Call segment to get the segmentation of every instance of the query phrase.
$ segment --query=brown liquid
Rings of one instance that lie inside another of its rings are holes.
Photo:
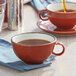
[[[38,39],[27,39],[29,40],[25,40],[18,42],[18,43],[22,45],[40,45],[50,43],[50,41]]]
[[[66,9],[66,12],[76,12],[76,10],[68,9]],[[57,12],[64,12],[64,9],[60,9],[62,10],[57,10]]]

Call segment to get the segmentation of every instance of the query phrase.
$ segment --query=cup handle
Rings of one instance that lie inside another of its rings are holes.
[[[39,11],[39,13],[38,14],[40,19],[44,21],[48,20],[48,17],[43,18],[42,15],[43,12],[46,12],[47,14],[47,9],[46,9]]]
[[[62,46],[63,49],[61,53],[57,53],[53,52],[51,53],[53,54],[57,56],[58,56],[62,55],[65,51],[65,48],[63,44],[61,43],[57,43],[54,45],[58,45]]]

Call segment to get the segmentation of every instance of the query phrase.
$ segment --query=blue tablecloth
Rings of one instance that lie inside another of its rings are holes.
[[[53,3],[62,2],[62,0],[32,0],[31,3],[34,7],[35,8],[39,11],[46,8],[47,5]],[[68,2],[68,0],[64,0],[67,2]]]
[[[20,60],[15,54],[12,47],[11,43],[8,42],[8,41],[1,39],[0,40],[0,65],[2,65],[16,70],[24,72],[24,71],[28,71],[34,69],[41,68],[42,67],[49,66],[51,63],[52,65],[51,60],[53,60],[55,58],[55,57],[56,56],[52,55],[46,60],[41,64],[37,65],[29,65]]]

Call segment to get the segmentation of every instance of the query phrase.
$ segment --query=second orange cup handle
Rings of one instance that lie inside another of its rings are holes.
[[[48,20],[48,17],[43,18],[42,15],[43,12],[46,12],[47,14],[47,10],[45,9],[40,11],[39,12],[38,14],[40,19],[44,21]]]
[[[51,53],[53,54],[57,56],[58,56],[62,55],[65,51],[65,49],[64,45],[60,43],[56,43],[56,45],[58,45],[62,46],[63,49],[61,53],[57,53],[53,52]]]

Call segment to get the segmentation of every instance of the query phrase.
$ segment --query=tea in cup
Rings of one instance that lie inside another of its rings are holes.
[[[39,18],[44,21],[49,20],[51,22],[57,27],[61,29],[72,29],[76,24],[76,3],[68,3],[70,2],[66,3],[66,12],[64,12],[64,8],[62,3],[49,4],[46,9],[40,11],[39,14]],[[47,13],[47,17],[46,18],[42,17],[42,13],[45,12]]]
[[[12,37],[11,41],[13,46],[13,49],[16,55],[23,61],[28,64],[39,64],[46,60],[50,55],[51,57],[51,54],[53,54],[57,56],[59,56],[63,54],[65,50],[65,49],[64,45],[58,42],[57,41],[56,37],[52,35],[49,35],[41,33],[25,33],[17,35],[13,37]],[[55,45],[59,45],[62,46],[62,52],[58,53],[55,53],[54,50]]]

